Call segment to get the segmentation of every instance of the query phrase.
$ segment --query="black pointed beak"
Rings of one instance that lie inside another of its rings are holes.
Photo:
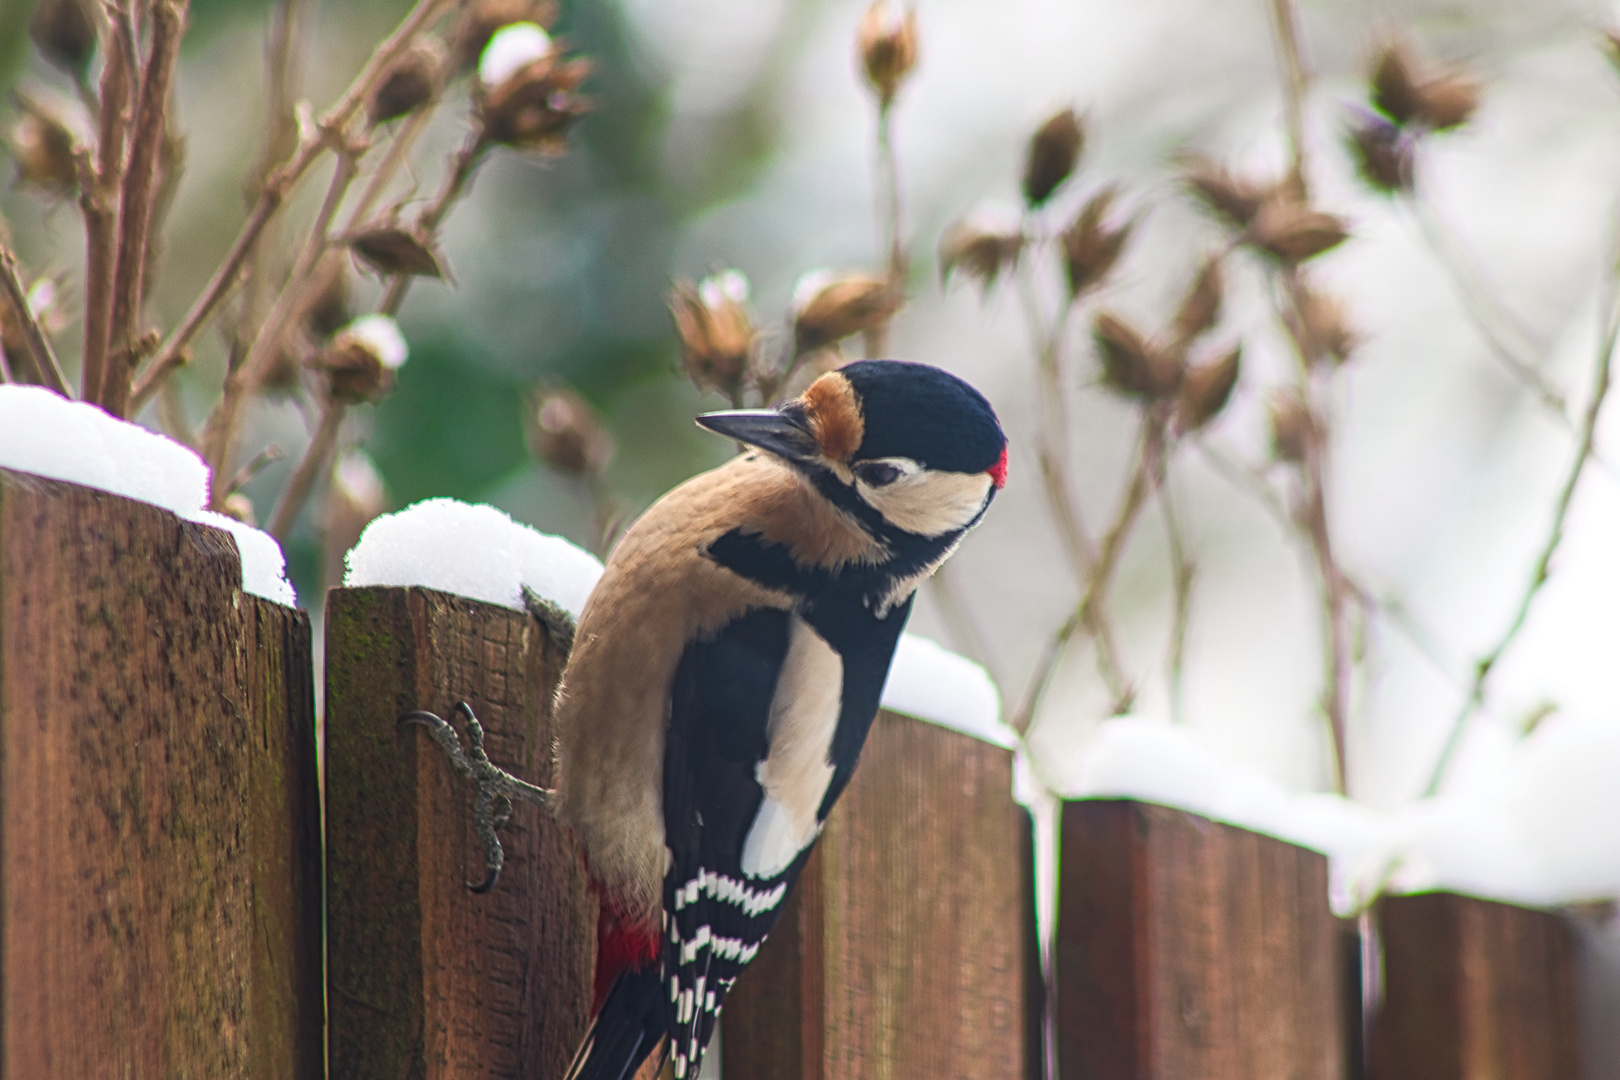
[[[744,443],[770,452],[788,460],[805,463],[815,460],[819,455],[819,447],[815,438],[801,418],[788,413],[772,409],[713,412],[699,415],[696,420],[699,426]]]

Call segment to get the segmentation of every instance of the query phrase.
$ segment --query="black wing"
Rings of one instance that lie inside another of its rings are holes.
[[[664,795],[666,838],[673,860],[665,881],[664,975],[674,1073],[681,1080],[695,1075],[726,993],[775,925],[785,895],[803,866],[808,849],[779,876],[766,880],[747,878],[739,867],[744,841],[764,796],[755,769],[768,751],[766,728],[778,676],[786,654],[791,616],[785,610],[759,609],[732,622],[710,640],[689,645],[676,672],[665,754]]]

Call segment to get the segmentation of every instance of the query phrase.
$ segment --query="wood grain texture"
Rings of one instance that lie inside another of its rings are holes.
[[[230,536],[144,504],[67,484],[0,470],[0,1077],[320,1077],[323,1057],[319,938],[319,830],[307,617],[240,593],[240,564]]]
[[[1029,889],[1023,881],[1024,812],[1011,799],[1011,753],[948,729],[883,712],[876,721],[851,784],[830,817],[817,848],[789,899],[780,924],[728,998],[721,1028],[726,1080],[935,1080],[942,1077],[1023,1080],[1027,1050]]]
[[[1066,1080],[1342,1080],[1345,1068],[1338,928],[1328,905],[1328,867],[1320,854],[1168,807],[1118,800],[1068,802],[1063,808],[1055,986],[1059,1075]]]
[[[1383,997],[1370,1029],[1370,1075],[1378,1080],[1574,1080],[1580,1075],[1575,936],[1562,915],[1448,893],[1385,897],[1374,907],[1383,959]]]
[[[471,789],[423,731],[395,727],[400,714],[419,707],[449,718],[456,702],[466,700],[483,722],[490,758],[528,780],[548,785],[551,767],[550,701],[564,660],[529,615],[424,589],[335,589],[329,594],[326,625],[328,946],[331,1067],[333,1078],[559,1077],[586,1028],[594,954],[595,902],[588,894],[580,855],[568,834],[538,808],[520,804],[502,833],[507,865],[493,892],[474,896],[462,882],[483,877],[482,856],[470,825]]]

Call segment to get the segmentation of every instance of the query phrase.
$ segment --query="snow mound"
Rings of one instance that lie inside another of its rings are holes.
[[[1620,847],[1613,839],[1620,817],[1620,726],[1552,719],[1520,741],[1482,727],[1471,740],[1475,751],[1461,758],[1447,791],[1385,813],[1331,794],[1290,792],[1259,772],[1225,758],[1191,728],[1126,716],[1104,723],[1064,794],[1076,798],[1131,798],[1173,806],[1321,851],[1331,859],[1331,900],[1341,914],[1353,912],[1384,887],[1396,894],[1446,890],[1518,904],[1549,905],[1620,896]]]
[[[268,534],[226,517],[206,511],[209,472],[205,463],[189,448],[132,423],[116,419],[92,404],[70,401],[38,386],[0,385],[0,467],[90,487],[166,509],[187,520],[227,530],[235,536],[242,563],[242,590],[287,606],[296,606],[296,596],[285,576],[285,561],[279,544]]]
[[[525,585],[568,611],[577,620],[603,568],[594,556],[561,538],[516,522],[495,507],[436,497],[373,520],[345,558],[345,586],[421,586],[468,597],[520,611],[524,610],[522,590]]]
[[[882,694],[883,708],[958,731],[1005,748],[1012,748],[1017,740],[1014,732],[1002,722],[999,693],[983,667],[922,637],[902,633]]]

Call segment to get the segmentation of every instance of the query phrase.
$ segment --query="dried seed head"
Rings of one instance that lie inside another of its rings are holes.
[[[501,28],[519,23],[531,23],[547,31],[554,25],[558,6],[551,0],[474,0],[468,7],[455,35],[454,48],[460,69],[466,70],[477,67],[490,41]]]
[[[1183,363],[1179,353],[1154,349],[1142,334],[1121,318],[1105,311],[1095,316],[1093,335],[1103,367],[1103,382],[1125,395],[1154,400],[1175,394],[1182,377]]]
[[[1300,202],[1273,199],[1267,201],[1256,214],[1248,230],[1247,241],[1287,263],[1294,264],[1310,259],[1336,246],[1349,236],[1347,222],[1339,216],[1315,210]]]
[[[734,396],[739,392],[748,372],[755,332],[747,311],[748,282],[739,271],[730,270],[708,277],[695,286],[688,282],[677,281],[668,301],[680,341],[682,366],[697,386]]]
[[[941,238],[939,257],[942,280],[947,280],[958,267],[968,276],[979,281],[987,293],[1003,271],[1015,266],[1025,244],[1025,237],[1015,224],[1009,228],[990,220],[986,215],[975,214],[949,225]]]
[[[590,107],[576,91],[592,68],[590,62],[582,59],[564,60],[553,47],[513,68],[511,63],[525,55],[522,49],[506,46],[511,41],[523,46],[526,40],[537,50],[539,44],[526,29],[545,35],[533,23],[504,28],[490,41],[480,65],[478,111],[487,139],[512,147],[555,154],[565,151],[567,131]]]
[[[1113,226],[1105,220],[1117,193],[1117,187],[1110,186],[1100,191],[1086,203],[1074,221],[1061,237],[1063,247],[1066,273],[1072,296],[1077,297],[1101,284],[1117,264],[1132,229],[1132,222]]]
[[[1414,148],[1411,139],[1396,125],[1378,115],[1369,112],[1358,116],[1348,133],[1348,143],[1362,177],[1375,190],[1387,193],[1408,192],[1413,186]]]
[[[1172,329],[1176,340],[1183,345],[1213,328],[1218,320],[1224,291],[1223,275],[1220,259],[1215,255],[1206,259],[1184,297],[1173,322]]]
[[[1071,107],[1060,111],[1044,122],[1031,139],[1023,179],[1023,189],[1027,203],[1032,207],[1042,205],[1073,172],[1084,148],[1084,126]]]
[[[383,77],[367,104],[368,120],[373,127],[385,122],[411,113],[431,100],[437,91],[437,83],[444,65],[444,47],[434,38],[420,38],[398,58]]]
[[[304,317],[311,334],[320,340],[332,335],[350,322],[348,273],[341,268],[342,263],[335,263],[340,269],[325,278],[318,293],[311,302]]]
[[[348,245],[358,258],[382,276],[406,275],[444,278],[442,259],[431,242],[420,238],[411,230],[389,225],[362,231],[345,238]]]
[[[1267,189],[1251,180],[1234,176],[1218,163],[1206,159],[1196,158],[1190,161],[1184,174],[1184,181],[1205,205],[1230,224],[1240,227],[1247,227],[1267,198]]]
[[[1239,375],[1241,346],[1236,346],[1212,362],[1188,367],[1181,380],[1176,403],[1176,425],[1178,432],[1187,433],[1200,429],[1221,412],[1229,400]]]
[[[239,491],[228,495],[224,500],[220,510],[227,516],[250,526],[257,526],[257,521],[255,511],[251,500]]]
[[[1298,298],[1298,314],[1289,318],[1290,327],[1299,341],[1303,350],[1313,363],[1328,359],[1341,364],[1347,360],[1359,342],[1358,336],[1350,325],[1342,302],[1335,297],[1304,288]]]
[[[1482,88],[1477,78],[1461,69],[1446,69],[1430,72],[1422,71],[1405,43],[1395,42],[1385,46],[1376,60],[1371,78],[1373,104],[1399,126],[1414,125],[1434,131],[1443,131],[1459,126],[1468,120],[1479,104]]]
[[[901,84],[917,63],[918,43],[915,9],[909,9],[902,15],[892,9],[886,0],[874,0],[861,20],[857,36],[857,52],[867,80],[872,87],[882,108],[887,109],[894,99]]]
[[[333,337],[328,346],[315,358],[314,365],[327,376],[332,399],[352,404],[379,400],[393,390],[396,371],[408,358],[408,347],[394,320],[385,315],[368,315],[355,320]]]
[[[17,183],[35,185],[53,194],[67,194],[77,186],[77,168],[75,156],[78,141],[63,115],[43,102],[25,94],[17,93],[15,99],[21,114],[7,141],[18,168]]]
[[[1419,80],[1414,61],[1405,45],[1400,42],[1390,42],[1381,49],[1375,60],[1370,79],[1373,105],[1398,125],[1408,124],[1418,115],[1417,85]]]
[[[836,275],[819,272],[801,278],[794,295],[795,338],[798,351],[804,352],[834,344],[852,335],[874,329],[887,322],[902,305],[904,299],[884,278],[859,272]]]
[[[605,467],[614,452],[613,441],[601,425],[593,409],[580,395],[566,388],[545,387],[533,398],[529,431],[530,450],[537,458],[566,473],[577,475],[596,475]]]
[[[1267,401],[1271,429],[1273,458],[1281,462],[1299,463],[1305,460],[1311,433],[1314,423],[1307,406],[1297,391],[1290,389],[1274,390]]]
[[[1465,72],[1455,70],[1439,73],[1424,81],[1418,88],[1419,115],[1432,131],[1445,131],[1460,126],[1468,120],[1477,109],[1482,95],[1482,86],[1476,78]]]
[[[78,77],[87,71],[95,52],[97,37],[95,24],[86,0],[40,0],[29,23],[30,36],[43,56],[53,64],[69,74]]]

